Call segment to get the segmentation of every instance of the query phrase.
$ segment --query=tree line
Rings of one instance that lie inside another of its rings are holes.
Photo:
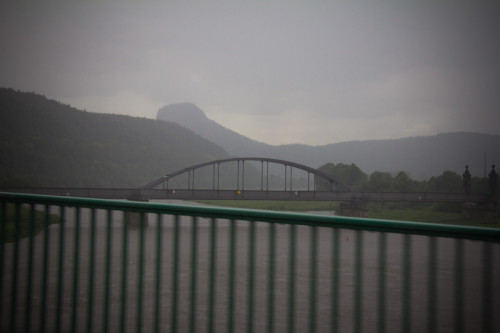
[[[427,180],[414,180],[406,171],[400,171],[396,173],[376,171],[368,175],[354,164],[332,163],[327,163],[319,168],[319,169],[340,182],[348,186],[355,191],[378,192],[431,192],[454,193],[464,192],[463,180],[462,176],[453,171],[447,170],[438,176],[434,176]],[[488,178],[478,177],[471,177],[471,193],[488,193]],[[317,190],[329,190],[329,184],[324,180],[317,180]]]

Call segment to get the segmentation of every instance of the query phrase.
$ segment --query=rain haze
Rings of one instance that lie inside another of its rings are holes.
[[[500,135],[500,4],[492,2],[470,3],[410,3],[381,2],[377,4],[309,2],[246,2],[234,3],[218,2],[78,2],[0,3],[0,86],[36,92],[87,111],[155,118],[158,109],[168,104],[190,102],[200,107],[208,117],[229,128],[253,139],[270,144],[299,143],[317,145],[353,140],[387,139],[459,131],[472,131]]]

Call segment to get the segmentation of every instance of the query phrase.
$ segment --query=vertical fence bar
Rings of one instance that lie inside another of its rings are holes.
[[[197,249],[198,238],[197,234],[198,230],[198,218],[193,216],[192,221],[191,248],[191,271],[190,304],[190,314],[189,331],[192,333],[196,332],[196,298],[197,290],[196,286],[197,278],[197,261],[198,247]]]
[[[275,243],[276,239],[276,228],[274,223],[271,223],[269,227],[269,233],[270,231],[269,240],[269,257],[268,280],[268,307],[267,311],[268,317],[267,328],[267,332],[269,333],[273,332],[274,322],[274,283],[275,265],[276,247]]]
[[[338,317],[339,309],[339,294],[340,280],[339,275],[340,259],[340,233],[338,229],[333,229],[332,238],[333,255],[332,256],[332,269],[333,267],[332,276],[332,313],[331,332],[338,332],[339,322],[339,315]]]
[[[436,303],[437,295],[436,297],[437,288],[436,284],[437,284],[436,274],[437,260],[436,261],[437,253],[437,241],[435,237],[429,237],[429,250],[428,257],[429,265],[428,272],[429,270],[428,285],[428,325],[427,332],[431,333],[435,332],[437,319],[436,312]]]
[[[35,208],[34,204],[30,204],[29,221],[29,238],[28,259],[27,288],[25,320],[25,327],[24,331],[28,333],[31,329],[31,315],[32,299],[33,277],[33,268],[34,246],[33,241],[35,234]]]
[[[77,329],[78,316],[77,306],[78,308],[78,295],[79,273],[80,237],[80,208],[75,206],[75,227],[74,254],[73,281],[73,293],[72,297],[73,299],[72,310],[72,314],[71,329],[74,333]]]
[[[236,224],[234,220],[230,220],[230,229],[229,242],[230,246],[229,261],[229,288],[228,295],[229,299],[228,310],[228,332],[233,332],[234,328],[234,308],[235,286],[235,277],[236,255],[236,245],[235,247],[236,239]]]
[[[215,313],[215,294],[216,290],[215,286],[216,260],[216,223],[215,218],[211,218],[211,227],[210,238],[211,236],[210,245],[210,267],[209,272],[210,276],[209,281],[209,293],[208,316],[209,321],[208,326],[208,332],[215,332],[214,327],[215,319],[214,321]]]
[[[112,211],[108,209],[106,219],[106,248],[105,253],[106,257],[104,270],[105,274],[105,282],[104,309],[104,313],[103,332],[109,332],[109,320],[110,286],[111,270],[112,260],[112,256],[111,252],[112,246],[112,228],[111,230],[112,222]]]
[[[178,289],[178,279],[179,273],[178,275],[179,265],[179,226],[180,220],[179,215],[175,215],[174,220],[173,248],[173,256],[172,285],[172,309],[171,316],[172,314],[171,325],[171,331],[176,333],[177,329],[177,323]]]
[[[247,309],[248,313],[247,324],[247,332],[249,333],[253,332],[253,326],[254,294],[254,287],[255,253],[255,221],[250,221],[249,239],[249,249],[248,266],[249,264],[248,273],[248,305]]]
[[[385,305],[386,289],[386,233],[382,231],[379,235],[379,257],[378,296],[378,332],[382,333],[386,331],[386,325],[385,318],[386,314],[385,311],[386,303]]]
[[[492,303],[493,305],[492,296],[492,289],[493,285],[492,280],[492,245],[488,242],[483,242],[482,261],[482,270],[483,268],[482,277],[482,321],[483,325],[482,332],[489,333],[487,332],[492,332]]]
[[[410,332],[411,318],[410,314],[411,294],[411,288],[410,290],[411,282],[411,236],[406,234],[405,233],[403,241],[403,255],[402,259],[403,263],[403,269],[402,290],[403,288],[402,297],[402,301],[403,305],[402,312],[402,332]]]
[[[162,226],[162,215],[157,213],[157,222],[156,256],[156,260],[155,271],[156,275],[155,296],[154,322],[154,332],[160,332],[160,321],[161,315],[160,311],[161,307],[161,277],[162,269],[161,265],[162,261]]]
[[[64,279],[63,275],[64,269],[64,246],[65,224],[65,211],[64,206],[60,206],[59,234],[59,256],[58,260],[59,264],[58,277],[57,305],[56,328],[56,332],[61,332],[61,318],[62,302],[63,298],[62,296],[64,288],[63,289],[64,283]]]
[[[87,317],[87,332],[92,332],[93,316],[93,305],[94,291],[95,269],[95,240],[96,218],[96,213],[95,208],[91,208],[91,223],[90,228],[91,226],[90,236],[90,247],[89,270],[88,296]]]
[[[127,316],[126,312],[127,308],[127,277],[128,255],[128,231],[129,217],[126,211],[123,214],[123,219],[122,242],[122,266],[121,273],[122,271],[121,284],[121,298],[120,321],[120,332],[125,332],[127,327],[126,322]]]
[[[139,250],[138,281],[138,286],[137,284],[138,289],[137,310],[137,332],[142,332],[143,305],[143,295],[144,287],[143,289],[144,279],[144,240],[145,218],[145,213],[140,212],[140,216],[139,237]]]
[[[294,319],[295,311],[295,272],[296,250],[296,225],[293,223],[290,227],[290,234],[289,261],[289,285],[288,314],[289,332],[293,333],[295,329],[295,317]]]
[[[317,283],[317,227],[312,225],[311,230],[311,238],[310,261],[310,288],[309,325],[309,332],[316,333],[316,305]]]
[[[50,219],[49,210],[49,206],[45,204],[44,217],[44,239],[43,260],[42,283],[42,291],[41,306],[40,331],[45,333],[46,327],[46,314],[48,306],[47,305],[48,276],[49,256],[49,217]]]
[[[455,285],[454,283],[455,291],[455,311],[454,332],[459,333],[463,333],[464,303],[464,296],[463,298],[464,290],[464,267],[463,262],[464,258],[463,239],[456,239],[455,242]]]
[[[354,332],[361,332],[362,326],[362,263],[363,237],[362,231],[356,230],[356,238],[355,261],[355,277],[354,310]]]
[[[12,270],[12,275],[13,277],[11,291],[11,302],[10,325],[10,331],[13,332],[16,330],[15,326],[17,315],[17,309],[16,311],[17,303],[17,291],[18,273],[19,251],[20,229],[20,222],[21,206],[20,202],[15,204],[14,227],[14,260]],[[0,302],[3,301],[1,298]]]

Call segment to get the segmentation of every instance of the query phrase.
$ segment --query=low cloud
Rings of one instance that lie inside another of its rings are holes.
[[[182,3],[148,4],[119,2],[80,4],[54,2],[29,6],[15,3],[1,3],[0,8],[0,43],[5,47],[0,57],[0,86],[41,93],[58,100],[90,111],[119,113],[154,118],[158,109],[167,104],[189,102],[197,104],[212,119],[251,138],[273,144],[295,143],[326,144],[340,141],[391,138],[454,131],[480,131],[499,134],[498,117],[500,70],[500,5],[495,3],[465,4],[444,3],[400,4],[331,4],[316,2],[286,4],[242,3],[235,4],[215,3],[204,4]]]

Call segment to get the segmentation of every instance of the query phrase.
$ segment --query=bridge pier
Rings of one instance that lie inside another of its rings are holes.
[[[366,207],[366,203],[364,200],[352,199],[354,200],[340,202],[340,212],[339,212],[341,216],[356,217],[360,217],[364,218],[368,217],[368,210]]]
[[[141,212],[127,211],[125,213],[125,220],[127,224],[127,227],[133,229],[137,229],[141,227],[141,219],[143,222],[143,226],[146,227],[148,226],[148,219],[146,214]],[[137,195],[131,198],[127,198],[128,201],[135,201],[148,202],[148,200],[141,197],[139,196],[141,195]]]

